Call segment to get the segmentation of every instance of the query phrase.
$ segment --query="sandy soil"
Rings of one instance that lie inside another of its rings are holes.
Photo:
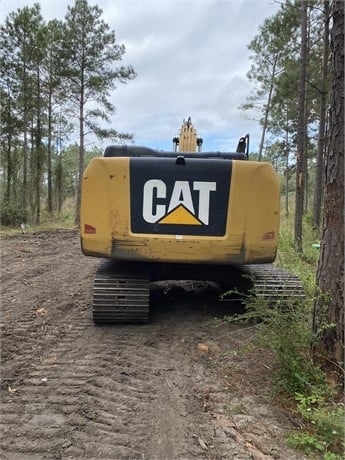
[[[152,285],[151,313],[148,325],[94,326],[91,317],[91,296],[93,275],[99,261],[82,255],[77,231],[62,230],[1,237],[2,288],[1,357],[1,459],[127,459],[150,460],[195,459],[303,459],[302,455],[288,448],[285,441],[285,435],[295,427],[292,418],[273,401],[271,379],[272,365],[268,352],[253,345],[255,327],[228,325],[216,320],[224,315],[224,308],[217,305],[212,295],[189,282],[182,285]]]

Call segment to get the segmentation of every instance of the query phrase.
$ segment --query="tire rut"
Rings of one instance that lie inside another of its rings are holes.
[[[262,403],[262,413],[255,416],[238,414],[239,430],[230,423],[225,407],[230,406],[235,394],[240,406],[246,388],[245,375],[256,378],[257,372],[249,369],[244,358],[235,358],[249,341],[252,333],[238,330],[236,338],[227,324],[220,328],[210,328],[210,321],[217,314],[212,298],[201,291],[197,295],[184,289],[162,288],[154,291],[149,325],[126,325],[95,327],[91,320],[92,280],[98,260],[81,255],[77,231],[60,231],[18,236],[2,241],[2,263],[6,270],[2,285],[1,357],[2,361],[1,390],[1,460],[77,459],[132,460],[249,459],[254,457],[246,442],[255,436],[267,439],[267,446],[260,447],[261,459],[269,460],[273,449],[275,458],[303,459],[292,454],[279,439],[283,429],[278,427],[276,413],[265,423],[267,403]],[[260,396],[249,398],[250,411],[254,411]],[[253,368],[262,374],[263,366],[254,357]],[[254,426],[249,433],[245,421]],[[270,434],[271,424],[276,431]],[[229,392],[229,378],[233,394]],[[257,391],[263,391],[259,384]]]
[[[171,428],[165,431],[165,436],[154,436],[157,414],[168,424],[172,416],[176,425],[176,399],[184,397],[172,390],[173,380],[169,381],[163,374],[170,373],[168,350],[161,352],[152,347],[144,345],[150,327],[112,328],[94,328],[90,323],[83,326],[66,329],[62,340],[52,348],[45,350],[37,360],[26,367],[24,376],[24,368],[20,366],[21,379],[16,384],[13,380],[13,385],[2,403],[2,424],[6,426],[2,447],[4,453],[19,452],[40,455],[44,458],[146,458],[146,445],[155,452],[164,441],[163,451],[167,450],[166,441],[172,437]],[[187,406],[182,401],[179,405],[182,412],[181,418],[186,417]],[[169,409],[160,414],[159,408],[163,401]],[[172,446],[168,446],[169,458],[173,458]],[[196,452],[181,452],[185,455]],[[18,425],[21,429],[18,437]]]

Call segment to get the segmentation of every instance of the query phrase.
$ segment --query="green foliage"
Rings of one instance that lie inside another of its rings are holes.
[[[63,205],[60,213],[54,212],[55,213],[50,213],[43,209],[40,224],[26,224],[24,229],[21,228],[21,224],[25,222],[24,219],[20,219],[21,214],[19,212],[17,218],[8,223],[2,217],[2,212],[1,213],[1,224],[3,225],[1,232],[5,233],[30,232],[45,230],[51,230],[59,228],[75,228],[75,204],[73,199],[66,199]]]
[[[326,375],[313,360],[311,351],[316,339],[312,329],[312,316],[315,293],[317,263],[319,254],[317,234],[312,229],[309,216],[305,217],[303,224],[304,240],[304,254],[299,256],[294,250],[292,233],[293,223],[293,216],[287,218],[283,216],[282,220],[277,264],[298,275],[303,283],[305,291],[305,299],[294,302],[287,302],[270,307],[263,301],[256,298],[251,294],[243,296],[246,309],[244,314],[227,317],[228,322],[253,322],[258,332],[256,339],[260,345],[272,350],[275,359],[273,371],[273,378],[276,390],[300,420],[301,429],[291,434],[288,441],[291,446],[304,452],[309,455],[326,460],[340,460],[344,447],[344,424],[345,416],[343,404],[336,404],[335,398],[338,388],[327,381]],[[331,328],[335,326],[322,320],[322,328]]]
[[[42,215],[41,223],[39,228],[45,230],[59,228],[75,228],[75,204],[73,200],[67,199],[64,203],[61,210],[59,214],[57,213],[51,214],[45,211]]]
[[[136,76],[132,67],[122,65],[115,67],[116,61],[120,61],[125,53],[124,44],[117,44],[115,34],[102,19],[102,10],[97,6],[90,6],[87,0],[76,0],[73,6],[68,6],[64,21],[46,21],[42,18],[40,5],[36,2],[33,7],[23,7],[11,12],[0,27],[0,65],[3,71],[0,76],[1,117],[0,150],[0,186],[5,191],[6,202],[3,206],[3,221],[16,225],[19,219],[16,198],[20,193],[28,220],[39,222],[44,206],[53,215],[57,207],[59,211],[65,198],[81,188],[77,186],[84,168],[85,138],[92,133],[95,137],[126,140],[131,139],[132,135],[103,127],[115,110],[109,98],[116,87],[115,83],[125,83]],[[79,134],[79,152],[76,158],[77,172],[72,175],[68,165],[69,158],[61,154],[66,148],[72,130],[82,125]],[[75,123],[76,118],[81,123]]]
[[[290,445],[311,455],[322,454],[322,458],[326,460],[338,460],[344,448],[343,438],[344,432],[344,406],[335,404],[332,399],[334,395],[334,389],[326,381],[326,376],[319,366],[313,362],[310,350],[314,339],[310,320],[311,311],[306,302],[288,302],[271,308],[264,302],[250,295],[245,298],[246,310],[244,314],[226,318],[230,322],[239,321],[254,322],[259,333],[256,338],[260,345],[270,349],[274,355],[275,359],[273,375],[276,391],[280,393],[280,398],[286,399],[289,405],[295,407],[296,415],[301,421],[302,430],[291,434],[288,439]]]
[[[1,226],[10,227],[15,227],[26,221],[26,215],[25,211],[22,207],[19,202],[12,202],[4,201],[1,205],[1,209],[0,218]]]
[[[310,319],[310,309],[304,300],[287,302],[272,307],[267,305],[263,300],[256,298],[250,294],[245,297],[246,313],[228,318],[227,321],[248,321],[257,323],[259,334],[257,338],[261,345],[271,349],[275,357],[275,382],[277,391],[291,398],[297,393],[308,392],[311,387],[324,385],[324,376],[319,367],[314,364],[310,353],[310,349],[313,339]]]
[[[298,255],[294,249],[293,236],[293,229],[294,215],[288,216],[281,215],[279,245],[276,264],[294,273],[302,280],[306,294],[306,301],[308,304],[308,309],[312,307],[314,298],[316,282],[316,272],[319,254],[319,250],[317,246],[319,242],[319,237],[316,231],[312,229],[310,215],[305,215],[303,223],[303,255]]]
[[[115,84],[118,80],[122,83],[135,78],[136,74],[132,66],[123,66],[115,68],[114,63],[121,60],[126,51],[124,45],[117,44],[115,34],[102,19],[102,10],[96,5],[90,6],[87,0],[75,0],[74,6],[68,6],[63,26],[64,32],[61,45],[63,50],[61,75],[64,84],[61,89],[68,98],[67,105],[80,121],[99,137],[103,138],[132,139],[129,133],[122,134],[113,129],[108,130],[103,127],[98,126],[96,120],[109,121],[109,115],[115,113],[115,108],[109,100],[110,91],[115,89]],[[85,136],[84,132],[79,132],[80,137]],[[79,139],[81,145],[83,140]]]
[[[307,424],[306,429],[302,432],[294,433],[290,435],[288,441],[290,445],[304,451],[309,454],[316,452],[320,452],[325,460],[338,459],[344,458],[339,454],[344,451],[344,406],[327,403],[324,395],[316,391],[307,396],[304,394],[296,393],[295,398],[297,405],[297,409],[299,414]]]

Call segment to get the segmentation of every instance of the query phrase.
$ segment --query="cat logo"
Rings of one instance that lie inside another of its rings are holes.
[[[224,236],[226,227],[231,175],[231,161],[217,162],[210,160],[195,160],[189,159],[185,166],[178,166],[173,158],[139,158],[130,159],[130,178],[131,232],[144,234],[198,235]]]
[[[216,191],[216,182],[209,182],[193,181],[191,189],[188,181],[175,181],[169,202],[167,204],[167,186],[162,180],[156,179],[151,179],[144,184],[143,197],[143,219],[149,223],[192,225],[208,225],[209,221],[209,210],[210,196],[211,192]],[[192,190],[198,194],[197,201],[197,205],[193,204]]]

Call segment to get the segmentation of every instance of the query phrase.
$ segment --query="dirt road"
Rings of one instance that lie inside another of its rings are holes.
[[[179,286],[172,286],[168,291],[160,286],[152,286],[152,308],[149,325],[94,326],[91,317],[91,295],[93,274],[99,261],[81,254],[77,232],[69,230],[1,237],[2,295],[1,351],[2,355],[1,390],[1,459],[128,459],[151,460],[198,459],[303,459],[302,455],[287,448],[284,437],[293,427],[286,413],[272,402],[270,377],[272,365],[268,353],[251,345],[255,328],[221,324],[213,319],[223,314],[209,295],[198,288],[196,294],[188,283],[184,290]]]

